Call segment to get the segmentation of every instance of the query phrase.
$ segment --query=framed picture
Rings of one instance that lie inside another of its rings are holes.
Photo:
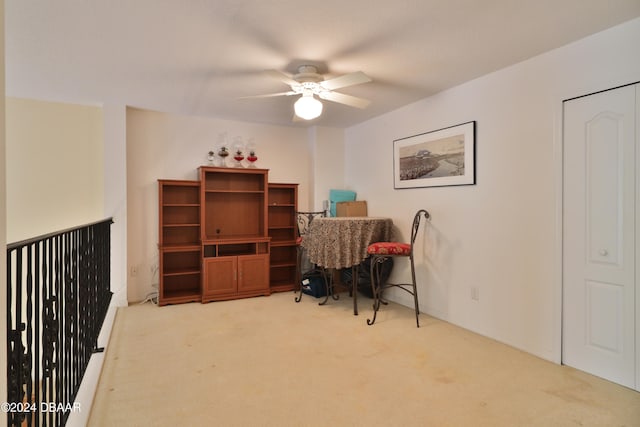
[[[475,185],[475,120],[463,124],[399,139],[393,141],[394,151],[394,188],[399,189],[408,188],[465,185]]]

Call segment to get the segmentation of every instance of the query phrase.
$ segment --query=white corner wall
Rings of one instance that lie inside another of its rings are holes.
[[[298,183],[300,208],[306,209],[311,189],[312,175],[307,129],[277,126],[199,117],[188,117],[131,108],[127,109],[127,164],[126,168],[127,182],[127,216],[128,302],[143,301],[147,295],[157,289],[158,247],[158,179],[183,179],[198,180],[198,167],[207,164],[207,153],[214,148],[220,133],[226,132],[230,140],[234,137],[253,138],[257,146],[256,153],[259,159],[256,163],[256,167],[269,169],[269,182]]]
[[[127,306],[127,294],[126,290],[127,280],[127,213],[126,196],[127,184],[126,167],[127,163],[126,154],[126,106],[122,105],[103,105],[105,130],[104,141],[104,217],[114,219],[111,228],[111,290],[114,294],[111,303],[118,306]]]
[[[409,222],[417,209],[426,208],[433,215],[418,253],[419,292],[422,311],[550,360],[560,361],[560,307],[561,283],[559,195],[561,188],[561,103],[563,99],[640,80],[640,18],[627,23],[459,86],[347,130],[345,135],[346,155],[345,183],[358,192],[359,197],[368,201],[370,215],[391,216],[404,237],[408,239]],[[468,186],[393,190],[393,140],[473,120],[477,121],[476,185]],[[408,277],[408,268],[398,263],[393,277]],[[479,290],[479,301],[471,300],[471,287]],[[410,305],[402,295],[396,293],[396,300]],[[368,153],[368,161],[362,162],[362,153]]]
[[[6,155],[9,160],[6,165],[7,181],[7,238],[10,243],[104,219],[103,163],[103,124],[102,109],[98,107],[57,103],[14,98],[6,98]]]
[[[323,207],[323,201],[328,199],[330,189],[344,189],[344,171],[345,167],[344,154],[344,130],[340,129],[323,127],[313,127],[308,130],[309,145],[311,153],[312,163],[311,171],[313,178],[312,189],[313,189],[308,206],[309,211],[321,211]]]

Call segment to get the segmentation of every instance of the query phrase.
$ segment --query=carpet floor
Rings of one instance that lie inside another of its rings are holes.
[[[421,313],[421,327],[416,329],[413,310],[391,303],[380,310],[376,324],[368,327],[365,319],[371,315],[371,300],[360,298],[360,316],[353,316],[351,299],[346,295],[321,307],[316,299],[306,296],[297,304],[292,293],[279,293],[272,296],[201,304],[197,303],[163,307],[147,304],[119,308],[89,421],[89,426],[523,426],[640,426],[640,393],[568,367],[555,364]]]

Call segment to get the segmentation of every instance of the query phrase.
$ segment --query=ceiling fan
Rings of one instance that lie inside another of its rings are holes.
[[[301,95],[294,105],[295,114],[294,118],[299,117],[306,120],[314,119],[322,113],[323,105],[314,95],[321,99],[343,104],[353,107],[364,109],[370,104],[369,100],[337,92],[333,90],[369,82],[373,80],[361,71],[347,74],[327,80],[318,72],[318,68],[314,65],[300,65],[297,69],[297,74],[292,75],[276,70],[268,71],[269,75],[291,86],[291,91],[244,97],[241,98],[259,98],[283,96]]]

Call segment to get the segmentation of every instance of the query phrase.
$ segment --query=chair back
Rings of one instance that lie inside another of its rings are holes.
[[[415,215],[413,220],[411,234],[411,257],[413,254],[413,246],[415,241],[417,237],[418,231],[420,225],[421,219],[424,215],[425,220],[428,220],[430,218],[430,214],[424,209],[420,209]]]
[[[298,236],[302,237],[307,234],[310,225],[313,220],[318,217],[324,217],[326,216],[324,211],[320,211],[318,212],[296,212],[297,218],[297,222]]]

